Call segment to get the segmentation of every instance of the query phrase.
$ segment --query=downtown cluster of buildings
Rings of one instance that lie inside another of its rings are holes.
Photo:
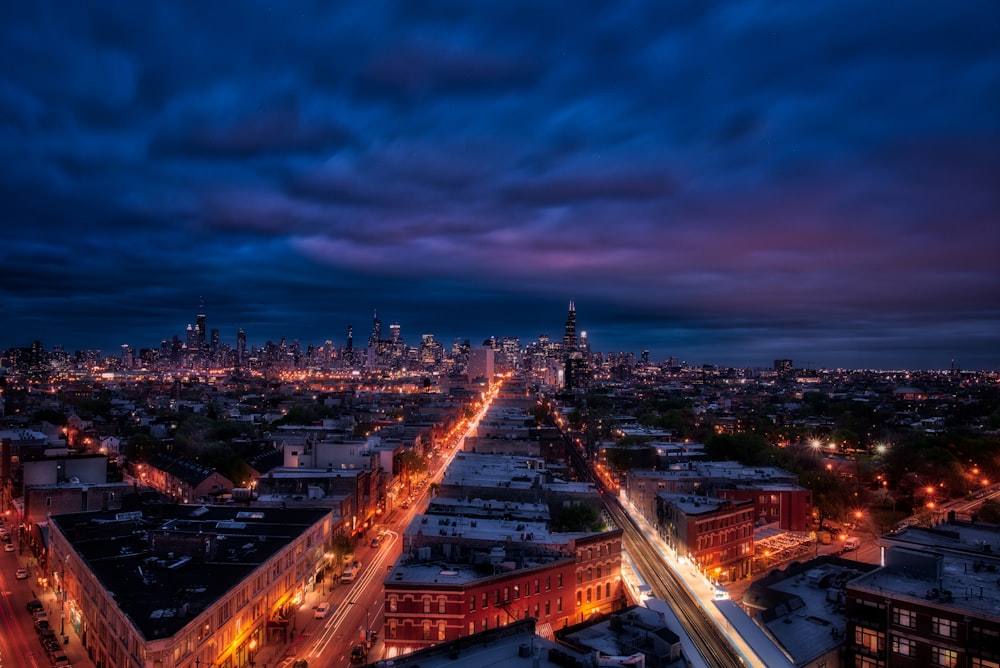
[[[939,407],[961,403],[963,391],[996,381],[980,374],[889,374],[799,371],[783,359],[767,370],[692,368],[635,357],[593,355],[578,332],[571,303],[562,341],[540,340],[526,348],[505,339],[449,356],[425,336],[419,348],[404,347],[397,325],[384,334],[376,317],[366,346],[310,349],[281,343],[261,350],[227,349],[199,318],[185,340],[149,354],[124,350],[115,363],[32,348],[6,353],[3,364],[10,369],[0,396],[0,510],[14,527],[18,558],[35,566],[39,584],[58,593],[66,626],[81,637],[98,666],[247,666],[259,648],[288,639],[294,611],[308,593],[328,584],[350,566],[349,545],[370,539],[383,518],[404,507],[426,474],[414,462],[451,460],[426,508],[404,529],[402,555],[385,574],[383,639],[387,658],[433,666],[435,653],[508,637],[520,639],[508,665],[545,658],[550,665],[607,664],[613,645],[627,665],[669,666],[685,660],[678,636],[660,615],[635,608],[623,575],[622,531],[603,522],[583,530],[564,527],[566,508],[601,518],[601,496],[594,484],[575,482],[568,468],[565,435],[537,420],[539,391],[571,396],[574,390],[599,385],[620,405],[637,404],[648,387],[684,392],[717,433],[740,433],[767,404],[770,417],[796,428],[829,429],[822,416],[799,413],[806,392],[874,405],[904,398],[909,408],[895,417],[901,426],[928,431],[940,428]],[[934,525],[883,536],[880,567],[834,558],[811,559],[755,582],[741,604],[795,666],[967,666],[1000,668],[1000,618],[995,614],[1000,575],[1000,533],[995,526],[941,516]],[[714,583],[737,583],[770,572],[760,548],[791,537],[799,544],[815,539],[812,492],[783,469],[704,461],[701,445],[641,427],[622,411],[613,428],[585,443],[598,476],[638,510],[674,555],[683,557]],[[244,428],[234,441],[248,452],[240,475],[218,471],[179,447],[140,452],[130,448],[124,425],[175,444],[177,412],[211,416]],[[657,466],[614,477],[605,456],[611,438],[642,434],[656,453]],[[94,420],[70,414],[64,426],[31,419],[100,396],[110,408]],[[295,424],[283,419],[301,403],[322,407],[329,416]],[[457,453],[455,436],[487,400],[491,407]],[[848,453],[831,443],[830,464],[850,469]],[[496,377],[518,370],[500,386]]]

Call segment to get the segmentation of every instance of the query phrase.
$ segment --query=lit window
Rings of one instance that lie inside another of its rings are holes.
[[[859,626],[855,628],[855,644],[859,645],[872,652],[879,652],[885,649],[885,633],[864,627]]]
[[[957,664],[957,651],[952,649],[932,646],[931,651],[931,660],[933,665],[938,666],[943,666],[949,668],[954,668]]]
[[[894,608],[892,611],[892,622],[897,625],[909,628],[914,628],[916,625],[916,614],[914,611],[901,608]]]
[[[905,656],[915,656],[916,643],[913,639],[898,637],[893,637],[892,644],[892,652]]]
[[[958,625],[957,621],[945,618],[933,617],[931,627],[934,634],[953,639],[957,637],[957,629]]]

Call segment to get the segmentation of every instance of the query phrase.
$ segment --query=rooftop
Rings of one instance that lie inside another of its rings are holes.
[[[159,505],[142,511],[126,512],[105,511],[56,515],[51,520],[146,639],[170,637],[278,552],[330,514],[322,509],[253,509],[213,506],[181,505]]]

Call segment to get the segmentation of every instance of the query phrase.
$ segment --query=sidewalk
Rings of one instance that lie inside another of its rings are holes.
[[[291,665],[292,659],[301,648],[307,637],[312,635],[311,628],[314,622],[314,609],[319,602],[325,599],[326,595],[319,589],[306,593],[301,604],[291,617],[291,622],[287,631],[287,640],[278,635],[270,640],[265,640],[262,647],[258,651],[255,658],[255,664],[263,668],[277,668]]]
[[[95,668],[95,665],[88,655],[79,636],[69,622],[68,611],[64,620],[61,616],[60,602],[55,591],[47,588],[39,597],[47,612],[51,627],[58,632],[62,632],[58,637],[63,640],[62,648],[72,666],[82,668]]]

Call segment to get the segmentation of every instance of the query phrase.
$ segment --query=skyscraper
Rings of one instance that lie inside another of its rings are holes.
[[[377,316],[377,311],[373,311],[373,319],[372,332],[369,341],[369,347],[373,348],[377,347],[379,342],[381,339],[381,322]]]
[[[578,343],[578,339],[576,329],[576,315],[574,302],[571,300],[569,303],[569,308],[565,328],[563,343],[565,351],[569,353],[576,351]]]
[[[246,344],[246,335],[243,329],[239,328],[237,335],[237,366],[242,367],[246,364],[247,359]]]

